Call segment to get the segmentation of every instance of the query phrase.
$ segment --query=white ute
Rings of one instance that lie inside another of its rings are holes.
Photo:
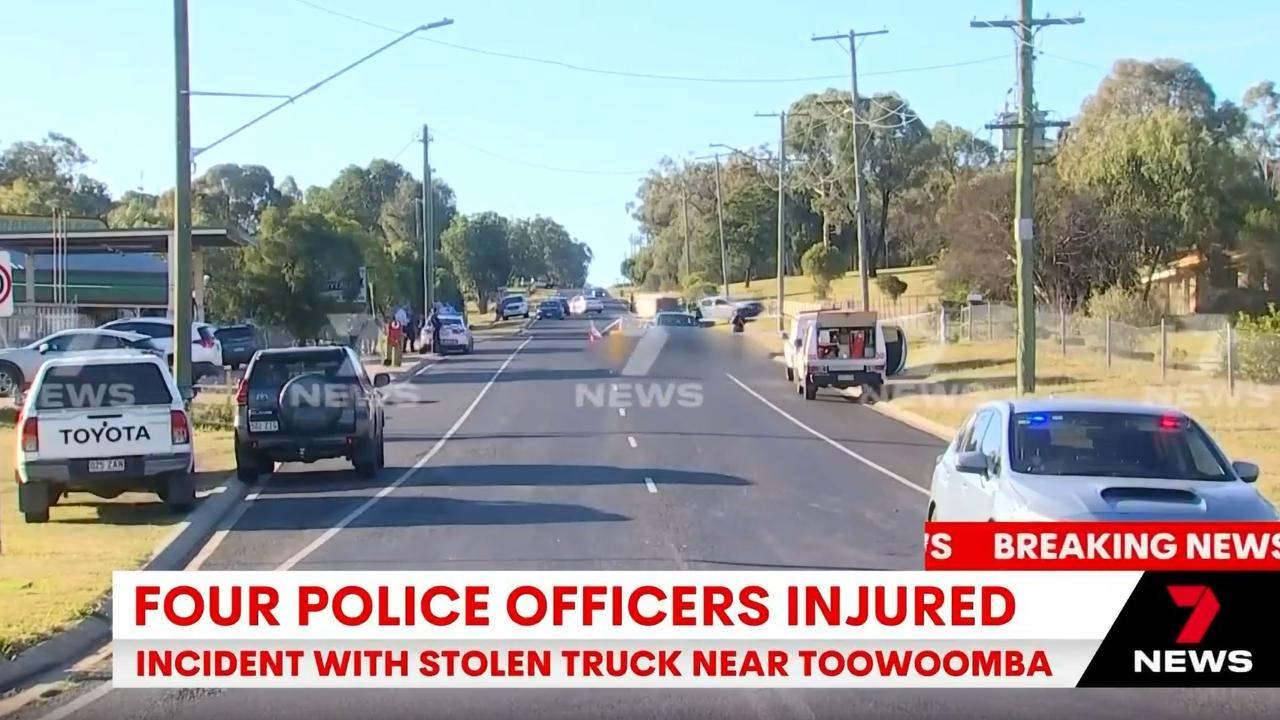
[[[795,349],[793,374],[797,392],[810,400],[815,399],[818,388],[831,387],[840,389],[860,388],[862,402],[873,402],[880,397],[885,380],[887,355],[884,333],[876,313],[834,310],[823,310],[813,313],[813,320],[807,325],[802,345]]]
[[[145,354],[48,360],[39,370],[19,412],[15,468],[19,490],[19,508],[28,523],[47,522],[50,508],[67,492],[85,492],[109,499],[128,491],[153,491],[175,511],[187,511],[195,502],[192,426],[174,379],[162,359]]]

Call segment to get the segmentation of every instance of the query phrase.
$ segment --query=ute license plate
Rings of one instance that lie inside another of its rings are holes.
[[[847,381],[852,382],[857,380],[857,376],[852,374],[841,374],[838,378],[842,381]]]
[[[125,459],[121,458],[116,458],[112,459],[97,459],[88,461],[88,469],[90,473],[107,472],[123,472],[125,469]]]
[[[278,421],[249,421],[249,428],[250,432],[277,432],[279,429],[279,425]]]

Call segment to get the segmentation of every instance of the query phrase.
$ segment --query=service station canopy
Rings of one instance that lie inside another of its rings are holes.
[[[63,234],[65,241],[60,250],[69,254],[135,253],[155,253],[164,255],[168,253],[172,230],[167,228],[127,228],[123,229],[68,229]],[[49,230],[36,231],[0,232],[0,249],[43,255],[51,254],[54,250],[54,236]],[[193,228],[192,233],[192,245],[193,249],[245,247],[253,244],[237,231],[225,228]]]

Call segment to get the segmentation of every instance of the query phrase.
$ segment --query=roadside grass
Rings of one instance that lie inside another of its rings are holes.
[[[922,304],[925,299],[935,303],[940,292],[937,285],[934,265],[903,268],[884,268],[877,271],[879,275],[896,275],[907,284],[907,289],[897,303],[911,303],[910,298],[922,298],[915,303]],[[747,298],[752,297],[766,299],[776,297],[776,287],[774,278],[755,279],[749,288],[743,283],[730,283],[730,294],[735,297]],[[842,300],[850,298],[861,299],[861,280],[857,271],[848,271],[832,282],[829,298],[833,300]],[[785,280],[785,296],[788,301],[807,302],[817,302],[810,278],[803,276],[788,276]],[[892,305],[893,301],[883,294],[873,278],[870,283],[869,296],[872,303],[877,306]]]
[[[1072,346],[1064,356],[1059,342],[1044,339],[1037,346],[1037,397],[1082,397],[1147,402],[1177,407],[1197,420],[1216,438],[1231,458],[1259,463],[1263,471],[1258,483],[1261,493],[1280,503],[1280,387],[1239,381],[1229,395],[1225,379],[1207,373],[1170,368],[1163,378],[1157,361],[1114,358],[1109,369],[1102,354]],[[947,344],[912,344],[908,352],[909,368],[905,375],[890,381],[887,405],[908,411],[955,429],[979,403],[1016,396],[1015,344],[1012,340]],[[772,319],[765,318],[747,324],[746,335],[769,354],[779,354],[782,346]],[[1186,346],[1195,348],[1206,341],[1203,337],[1188,337]]]
[[[17,509],[17,485],[12,481],[15,434],[11,425],[0,427],[0,658],[9,658],[97,610],[105,592],[110,588],[112,570],[136,569],[147,561],[155,548],[183,518],[168,512],[153,494],[127,493],[109,501],[79,492],[66,497],[52,509],[48,524],[26,524]],[[203,489],[220,485],[234,467],[231,432],[197,429],[196,437],[198,481]]]

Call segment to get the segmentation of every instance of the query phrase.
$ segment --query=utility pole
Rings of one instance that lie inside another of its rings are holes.
[[[424,178],[422,196],[424,221],[422,234],[424,250],[423,258],[424,302],[423,316],[425,317],[433,310],[435,298],[434,289],[435,260],[434,215],[434,197],[429,156],[430,137],[428,125],[424,123],[422,130]]]
[[[716,196],[721,261],[723,286],[723,293],[726,299],[729,295],[729,279],[727,271],[727,260],[725,246],[723,219],[723,204],[721,180],[719,153],[714,154],[715,166]]]
[[[786,260],[785,233],[786,138],[786,125],[788,115],[786,111],[777,113],[754,113],[758,117],[779,117],[778,172],[778,197],[776,289],[777,297],[777,330],[780,335],[785,329],[784,315]]]
[[[687,277],[691,272],[690,242],[689,233],[688,196],[687,188],[682,180],[681,186],[682,194],[683,244],[684,242],[684,276]]]
[[[1083,23],[1082,17],[1034,19],[1032,10],[1033,0],[1021,0],[1020,20],[972,21],[969,26],[976,28],[1012,28],[1017,36],[1019,51],[1019,119],[1015,125],[1017,132],[1017,167],[1016,171],[1014,237],[1016,265],[1016,288],[1018,312],[1017,335],[1017,386],[1019,394],[1029,394],[1035,392],[1036,358],[1036,311],[1034,291],[1034,181],[1033,170],[1037,124],[1035,109],[1033,76],[1034,56],[1034,33],[1038,27],[1057,25],[1074,25]]]
[[[854,186],[855,190],[855,219],[858,249],[858,260],[862,291],[862,310],[869,310],[869,274],[866,232],[866,202],[864,188],[858,116],[857,37],[888,34],[888,30],[883,30],[858,33],[851,28],[846,35],[814,36],[812,41],[840,40],[847,39],[850,58],[851,78],[852,156]]]
[[[168,249],[168,271],[171,289],[170,306],[174,324],[173,371],[176,382],[185,401],[192,399],[191,336],[192,297],[191,258],[192,210],[191,205],[191,142],[188,7],[187,0],[173,0],[175,54],[175,124],[176,136],[175,159],[175,222]]]

